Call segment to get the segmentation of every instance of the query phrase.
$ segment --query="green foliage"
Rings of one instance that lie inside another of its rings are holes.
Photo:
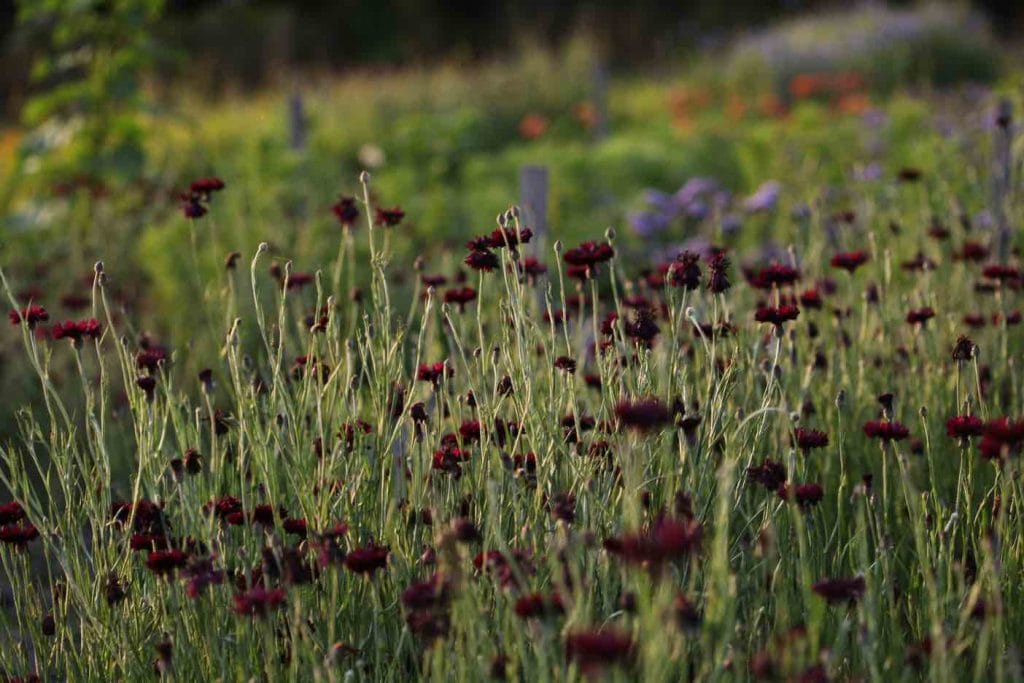
[[[91,182],[125,184],[138,180],[146,170],[141,116],[148,110],[141,80],[155,53],[151,32],[164,7],[164,0],[32,0],[19,3],[18,21],[20,30],[48,37],[31,73],[37,90],[23,108],[23,123],[33,131],[26,138],[22,153],[22,170],[38,179],[37,188],[59,181],[86,179]]]

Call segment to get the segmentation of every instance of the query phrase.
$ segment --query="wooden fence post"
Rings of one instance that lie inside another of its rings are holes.
[[[1013,108],[1010,99],[1002,98],[997,105],[993,144],[994,158],[992,189],[993,212],[997,231],[997,255],[1000,263],[1006,263],[1009,256],[1011,236],[1011,229],[1007,212],[1011,197],[1013,185],[1012,177]]]

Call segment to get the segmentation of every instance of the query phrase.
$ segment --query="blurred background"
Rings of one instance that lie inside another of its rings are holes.
[[[691,238],[702,221],[714,220],[737,249],[758,243],[782,220],[912,166],[931,178],[955,157],[949,150],[985,150],[997,98],[1010,98],[1021,111],[1018,37],[1024,29],[1024,4],[1018,2],[870,3],[752,0],[681,2],[334,1],[145,0],[0,0],[0,261],[23,305],[30,300],[47,306],[55,320],[89,313],[93,261],[105,261],[111,299],[133,333],[158,339],[174,348],[200,343],[190,331],[204,320],[195,300],[217,302],[216,292],[234,286],[224,256],[238,250],[246,263],[260,241],[271,243],[274,258],[300,272],[327,267],[337,248],[340,228],[330,209],[342,194],[356,194],[359,171],[371,170],[375,202],[407,212],[392,241],[396,264],[423,253],[432,270],[453,271],[456,263],[446,249],[493,227],[495,215],[520,199],[519,174],[524,164],[547,167],[550,234],[567,242],[600,236],[609,225],[619,229],[621,249],[657,255]],[[938,216],[981,210],[986,188],[955,172],[962,185],[929,184],[925,200]],[[179,195],[194,178],[217,175],[227,183],[205,218],[190,225],[182,214]],[[25,394],[32,377],[20,371],[15,334],[0,342],[0,389],[12,400]],[[189,374],[219,349],[202,347],[177,366]]]

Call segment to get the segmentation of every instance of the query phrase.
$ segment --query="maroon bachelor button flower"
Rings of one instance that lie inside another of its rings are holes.
[[[34,525],[27,523],[22,524],[11,524],[0,526],[0,543],[11,545],[17,550],[24,550],[30,542],[39,536],[38,531]]]
[[[785,264],[773,263],[747,276],[752,287],[760,289],[771,289],[774,287],[782,287],[792,285],[800,280],[801,274],[797,268]]]
[[[569,374],[574,374],[576,370],[577,364],[575,360],[566,356],[559,356],[554,362],[554,367]]]
[[[331,208],[332,212],[338,220],[340,225],[349,228],[353,227],[360,216],[360,211],[357,205],[354,197],[342,196]]]
[[[707,287],[709,291],[716,294],[723,293],[732,287],[728,275],[728,271],[730,264],[729,260],[722,252],[718,252],[709,260],[709,276]]]
[[[154,550],[149,552],[146,563],[148,568],[156,575],[167,578],[171,575],[178,569],[184,568],[188,564],[189,557],[187,553],[181,550],[175,549],[169,549],[167,550]]]
[[[571,266],[576,266],[592,268],[600,263],[605,262],[612,259],[615,254],[614,250],[610,244],[606,242],[602,242],[586,241],[577,246],[566,251],[563,256],[564,262]]]
[[[831,604],[846,602],[851,603],[855,602],[863,596],[866,586],[864,577],[859,576],[850,578],[842,578],[824,579],[813,584],[812,590]]]
[[[976,347],[973,341],[965,335],[960,335],[956,341],[952,350],[952,358],[959,363],[969,361],[974,355]]]
[[[760,465],[753,465],[747,468],[747,473],[748,479],[763,486],[770,491],[776,491],[785,484],[787,474],[785,465],[779,462],[774,461],[767,457]]]
[[[985,425],[984,421],[979,417],[972,415],[961,415],[948,418],[946,422],[947,434],[950,438],[955,438],[963,440],[982,435],[984,431]]]
[[[529,242],[533,235],[532,231],[528,228],[522,228],[518,230],[511,228],[498,228],[491,233],[488,239],[488,246],[495,249],[507,247],[514,248],[520,244],[525,244]]]
[[[794,431],[794,439],[798,447],[805,452],[817,448],[823,448],[828,446],[829,442],[828,435],[822,431],[813,429],[797,428]]]
[[[256,584],[250,590],[234,595],[234,606],[233,610],[236,614],[244,616],[263,617],[285,604],[286,600],[286,593],[284,589],[268,589]]]
[[[799,309],[792,305],[784,304],[776,307],[770,306],[762,306],[757,308],[755,312],[755,320],[758,322],[774,324],[777,329],[781,329],[785,322],[795,320],[799,315]]]
[[[685,251],[678,255],[675,262],[668,266],[668,282],[674,287],[681,287],[687,290],[693,290],[698,289],[702,276],[699,264],[699,255],[689,251]]]
[[[699,550],[702,542],[703,534],[703,527],[698,521],[690,519],[678,519],[663,517],[654,522],[650,528],[640,532],[607,539],[604,543],[605,550],[629,563],[640,564],[656,570],[660,564],[686,557]]]
[[[463,263],[477,271],[490,272],[500,265],[498,257],[492,251],[486,250],[473,250],[465,258]]]
[[[454,374],[454,370],[447,365],[447,361],[443,361],[431,364],[420,364],[417,373],[417,380],[424,381],[437,385],[444,378],[451,378]]]
[[[864,425],[863,430],[865,434],[868,438],[875,438],[885,442],[889,441],[906,439],[909,435],[909,429],[897,421],[879,420],[876,421],[869,421]]]
[[[382,208],[378,207],[375,212],[375,224],[379,226],[390,227],[398,226],[406,214],[400,207],[396,206],[391,208]]]
[[[450,289],[445,292],[443,300],[447,303],[456,304],[460,312],[464,312],[466,304],[470,303],[477,298],[477,293],[475,289],[471,287],[462,287],[458,288]]]
[[[519,618],[526,619],[531,619],[551,617],[561,615],[565,612],[563,601],[556,592],[546,597],[538,592],[518,598],[514,607],[514,611]]]
[[[51,331],[51,335],[53,339],[70,339],[75,347],[79,348],[85,338],[97,339],[101,333],[101,324],[95,319],[82,319],[84,320],[74,321],[68,320],[54,325]]]
[[[792,500],[796,502],[801,508],[806,509],[818,503],[822,500],[824,492],[822,486],[816,483],[808,483],[795,485],[784,483],[777,489],[777,495],[782,499],[787,501]]]
[[[362,574],[366,574],[372,577],[378,570],[383,569],[386,565],[389,552],[388,548],[374,545],[370,545],[363,548],[359,548],[354,550],[347,555],[344,561],[345,567],[354,573]]]
[[[20,311],[16,310],[11,310],[8,315],[10,321],[12,325],[17,325],[24,321],[30,329],[34,329],[37,323],[49,321],[49,315],[45,308],[35,305],[29,305]]]
[[[628,662],[635,656],[635,646],[632,640],[625,634],[615,630],[607,629],[602,631],[576,631],[567,635],[565,643],[566,658],[577,662],[583,671],[593,672],[607,666]]]
[[[1014,266],[998,264],[990,264],[983,269],[982,273],[985,278],[1002,281],[1020,279],[1020,269]]]
[[[208,177],[195,180],[190,184],[190,192],[207,199],[215,192],[219,192],[225,188],[225,183],[220,178],[214,177]]]
[[[1005,416],[988,421],[985,426],[982,438],[979,444],[979,450],[983,458],[988,460],[1001,459],[1009,455],[1019,452],[1021,444],[1024,440],[1024,420],[1012,420]]]
[[[623,426],[640,431],[646,431],[659,428],[669,423],[673,417],[670,412],[661,401],[653,397],[649,397],[631,401],[625,400],[619,401],[615,408],[615,415]]]
[[[821,294],[817,288],[812,288],[806,290],[799,295],[798,299],[801,306],[810,309],[818,309],[822,308],[823,302]]]
[[[865,251],[857,251],[834,254],[829,263],[834,267],[842,269],[852,273],[858,268],[869,260],[869,257]]]
[[[6,504],[0,506],[0,526],[11,524],[25,519],[25,512],[21,504],[16,501]]]
[[[410,585],[402,592],[401,599],[403,605],[408,609],[414,611],[422,611],[442,609],[447,608],[452,596],[452,586],[450,581],[442,575],[436,573],[425,581],[414,583]]]
[[[196,195],[187,193],[180,196],[180,206],[184,216],[188,219],[193,220],[203,217],[207,213],[207,209]]]
[[[929,320],[935,316],[935,311],[930,307],[923,307],[918,309],[913,309],[908,312],[906,316],[906,322],[913,325],[920,325],[923,327],[927,322]]]

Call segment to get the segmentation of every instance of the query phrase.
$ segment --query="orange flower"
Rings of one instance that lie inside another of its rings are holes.
[[[549,126],[549,120],[541,114],[531,113],[524,116],[520,122],[519,127],[519,133],[524,139],[533,140],[541,137],[547,130]]]

